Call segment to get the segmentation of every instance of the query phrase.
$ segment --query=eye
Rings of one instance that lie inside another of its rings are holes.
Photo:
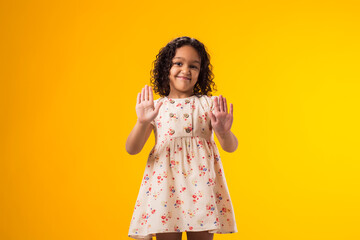
[[[178,64],[183,64],[179,62],[176,62],[173,64],[177,65]]]

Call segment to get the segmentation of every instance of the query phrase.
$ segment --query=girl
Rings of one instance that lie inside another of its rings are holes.
[[[213,240],[213,233],[236,233],[237,229],[232,205],[218,149],[214,141],[213,129],[223,149],[228,152],[236,151],[238,143],[237,139],[231,131],[233,119],[233,107],[231,103],[229,113],[225,97],[220,96],[212,98],[208,96],[214,87],[212,68],[209,56],[204,45],[196,39],[187,37],[181,37],[175,39],[162,48],[157,56],[152,73],[152,83],[154,91],[162,97],[153,101],[152,88],[146,85],[137,96],[136,111],[138,119],[126,142],[126,149],[129,154],[138,154],[154,129],[155,145],[149,155],[130,225],[128,236],[135,239],[151,240],[154,235],[159,240],[181,240],[182,232],[187,232],[188,240]]]

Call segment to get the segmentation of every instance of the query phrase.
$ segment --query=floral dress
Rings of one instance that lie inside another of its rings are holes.
[[[156,140],[155,145],[149,155],[131,221],[128,236],[135,239],[149,240],[158,233],[194,231],[206,231],[220,234],[237,232],[235,217],[218,149],[215,142],[208,112],[214,109],[213,101],[209,96],[192,96],[187,98],[175,99],[165,97],[155,100],[155,104],[159,101],[163,102],[158,114],[152,123]]]

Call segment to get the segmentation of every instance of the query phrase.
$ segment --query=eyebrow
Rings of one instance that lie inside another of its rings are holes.
[[[192,62],[196,62],[200,64],[200,62],[196,60]],[[174,59],[176,58],[185,59],[181,57],[176,57]]]

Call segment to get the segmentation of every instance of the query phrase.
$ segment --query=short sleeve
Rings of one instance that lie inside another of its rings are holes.
[[[200,98],[200,103],[203,107],[206,112],[213,111],[215,107],[214,108],[214,104],[213,97],[205,95],[202,95]]]
[[[209,102],[210,108],[210,110],[212,113],[215,108],[214,100],[215,96],[213,96],[209,97],[210,104]]]

